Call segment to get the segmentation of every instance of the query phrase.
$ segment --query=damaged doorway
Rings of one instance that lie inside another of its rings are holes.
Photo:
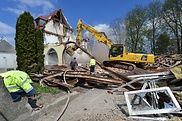
[[[58,65],[58,56],[56,50],[52,48],[51,47],[45,56],[45,59],[46,65]]]

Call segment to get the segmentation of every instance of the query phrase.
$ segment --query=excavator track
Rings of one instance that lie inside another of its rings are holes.
[[[104,66],[109,67],[120,68],[121,69],[130,70],[130,71],[136,68],[136,65],[134,64],[122,61],[104,61],[103,64]]]

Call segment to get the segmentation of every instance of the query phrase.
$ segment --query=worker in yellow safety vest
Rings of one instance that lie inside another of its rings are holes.
[[[96,61],[95,60],[93,56],[90,60],[89,66],[90,68],[90,74],[92,74],[95,70]]]
[[[22,71],[16,70],[10,70],[12,71],[3,72],[5,73],[0,73],[0,76],[3,78],[5,87],[6,87],[10,94],[13,100],[13,102],[17,102],[21,100],[21,97],[26,95],[28,98],[28,102],[32,108],[37,109],[35,110],[39,109],[39,106],[36,105],[36,100],[32,98],[34,97],[36,92],[34,88],[33,87],[33,83],[31,79],[28,74]]]

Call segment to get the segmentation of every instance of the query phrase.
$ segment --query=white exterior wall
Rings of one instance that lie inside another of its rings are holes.
[[[76,42],[76,38],[73,32],[72,31],[68,31],[66,34],[66,36],[67,37],[63,38],[63,42],[66,42],[69,38],[69,41],[73,41]]]
[[[50,20],[45,26],[45,31],[46,31],[57,34],[63,36],[63,25],[58,22],[53,22],[53,20]]]
[[[0,53],[1,57],[0,55],[0,67],[1,69],[5,69],[12,68],[10,69],[14,68],[14,70],[17,66],[16,59],[16,54],[14,53]]]
[[[44,44],[52,43],[53,44],[59,42],[58,37],[57,36],[45,33],[44,34]],[[76,42],[76,39],[73,33],[73,32],[70,31],[66,33],[66,37],[64,37],[62,41],[65,42],[69,40],[69,41],[73,41]]]
[[[58,37],[57,36],[44,33],[44,44],[50,43],[54,43],[58,42]]]

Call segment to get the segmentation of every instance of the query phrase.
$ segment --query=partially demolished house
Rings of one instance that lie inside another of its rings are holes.
[[[43,32],[44,38],[45,47],[44,51],[45,57],[45,65],[61,65],[63,62],[63,51],[65,47],[65,43],[68,41],[74,41],[73,29],[72,28],[69,24],[61,9],[57,9],[59,10],[56,10],[49,15],[45,17],[46,16],[39,16],[39,17],[35,19],[36,25],[36,27],[40,28]]]

